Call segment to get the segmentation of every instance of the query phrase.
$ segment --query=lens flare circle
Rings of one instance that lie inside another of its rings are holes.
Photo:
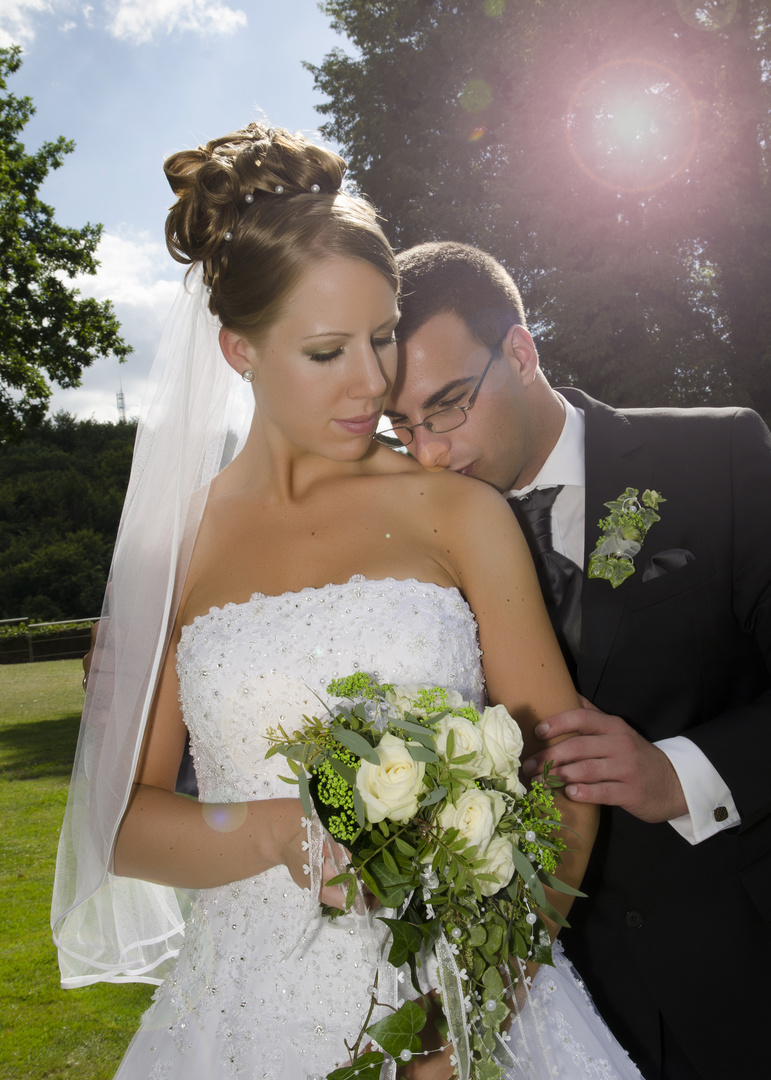
[[[471,78],[464,85],[460,92],[459,103],[465,111],[471,114],[485,110],[491,103],[493,98],[492,87],[482,78]]]
[[[668,183],[686,167],[694,155],[699,141],[700,123],[697,106],[688,86],[672,69],[656,61],[638,58],[626,58],[601,65],[582,80],[570,99],[566,119],[566,133],[570,152],[580,169],[596,183],[618,193],[637,194],[648,193]]]
[[[677,9],[680,16],[685,23],[693,28],[709,31],[716,31],[725,28],[733,19],[736,14],[738,4],[738,0],[677,0]]]

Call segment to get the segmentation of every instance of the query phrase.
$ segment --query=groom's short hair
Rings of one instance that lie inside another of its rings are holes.
[[[473,336],[491,348],[499,343],[514,323],[526,327],[525,314],[519,290],[505,268],[490,255],[466,244],[436,241],[416,246],[399,254],[397,260],[401,281],[401,316],[396,331],[397,341],[405,342],[433,317],[440,314],[451,313],[462,319]]]

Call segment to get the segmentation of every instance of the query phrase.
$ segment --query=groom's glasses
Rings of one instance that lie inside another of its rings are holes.
[[[415,428],[423,426],[431,433],[442,434],[457,429],[466,422],[468,413],[474,404],[485,377],[495,357],[499,353],[502,343],[502,339],[492,349],[487,363],[466,405],[449,407],[430,414],[424,421],[413,425],[399,424],[381,430],[376,433],[375,438],[386,445],[394,447],[408,446],[413,442]]]

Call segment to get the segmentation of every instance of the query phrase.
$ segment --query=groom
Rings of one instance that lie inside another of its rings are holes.
[[[399,256],[403,285],[399,374],[386,415],[420,461],[430,467],[448,467],[489,483],[509,497],[531,545],[558,636],[587,708],[551,718],[537,735],[576,734],[524,765],[532,775],[550,758],[570,797],[607,806],[584,886],[590,899],[574,904],[565,945],[611,1028],[649,1080],[755,1080],[771,1074],[766,1038],[771,950],[771,436],[757,414],[741,409],[615,410],[574,389],[553,391],[541,371],[516,287],[506,271],[490,257],[464,245],[436,243],[415,248]],[[600,532],[598,522],[627,487],[654,490],[665,498],[634,562],[635,573],[617,587],[585,573]]]

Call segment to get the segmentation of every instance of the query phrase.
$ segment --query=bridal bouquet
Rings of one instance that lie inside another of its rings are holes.
[[[270,731],[268,756],[280,753],[287,758],[293,775],[282,779],[298,785],[307,816],[315,810],[326,829],[350,854],[350,865],[327,885],[342,885],[349,909],[363,885],[394,915],[381,918],[390,930],[389,965],[408,969],[418,995],[423,995],[419,975],[430,957],[435,956],[446,1035],[453,1045],[453,1063],[460,1080],[497,1080],[503,1074],[509,1005],[526,960],[551,963],[550,940],[541,916],[565,923],[547,900],[543,884],[573,895],[581,895],[552,876],[566,845],[556,834],[560,822],[551,789],[559,784],[547,774],[527,792],[517,779],[523,742],[519,727],[501,705],[479,711],[449,688],[381,685],[362,672],[331,682],[328,693],[347,702],[328,708],[326,717],[303,717],[303,728],[290,734],[281,727]],[[376,978],[368,1014],[355,1045],[348,1047],[352,1064],[332,1071],[326,1080],[375,1079],[386,1061],[406,1062],[421,1051],[420,1034],[427,1014],[416,1001],[408,1001],[386,1018],[370,1023],[378,999]],[[380,1048],[361,1051],[362,1042]]]

